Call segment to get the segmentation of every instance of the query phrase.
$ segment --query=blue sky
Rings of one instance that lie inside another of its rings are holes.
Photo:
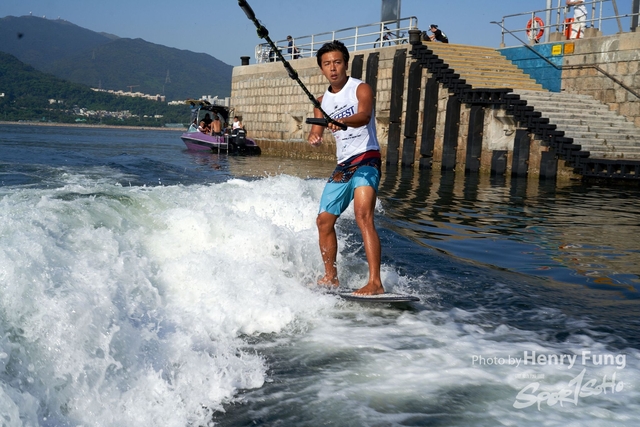
[[[195,1],[173,0],[0,0],[0,17],[30,15],[53,19],[61,18],[93,31],[110,33],[121,37],[136,38],[171,47],[209,54],[230,65],[240,65],[240,56],[250,56],[253,64],[254,49],[262,40],[257,37],[255,28],[239,7],[236,0],[211,0]],[[500,28],[490,21],[500,21],[503,16],[546,8],[547,0],[401,0],[401,17],[416,16],[420,29],[426,30],[429,24],[435,23],[447,34],[451,42],[498,48],[501,40]],[[248,0],[251,6],[274,40],[284,39],[288,33],[296,37],[372,23],[380,21],[381,0]],[[630,14],[632,0],[617,0],[619,13]],[[520,24],[523,29],[528,19],[522,16],[506,26],[512,29]],[[507,45],[517,45],[516,39],[506,37]],[[629,31],[629,19],[623,22],[624,31]],[[610,21],[604,25],[615,26],[614,21]],[[615,32],[616,25],[613,30],[604,32],[610,34]],[[605,7],[611,10],[611,1]]]

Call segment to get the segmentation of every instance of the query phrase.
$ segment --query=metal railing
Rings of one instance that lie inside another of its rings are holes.
[[[541,29],[544,33],[540,41],[549,43],[552,30],[563,33],[569,23],[568,19],[573,17],[573,8],[565,7],[565,0],[557,0],[557,6],[533,11],[502,16],[501,25],[502,30],[501,47],[505,47],[505,34],[524,34],[524,38],[528,39],[530,43],[537,43],[536,36]],[[623,21],[629,20],[629,29],[633,31],[633,26],[637,24],[638,13],[620,14],[615,0],[593,0],[584,2],[588,11],[586,23],[587,27],[596,28],[604,34],[623,33]],[[544,23],[539,25],[539,18]],[[515,25],[509,24],[517,20]],[[612,21],[615,21],[616,27]],[[509,26],[510,30],[506,30]]]
[[[274,41],[283,56],[288,60],[314,56],[316,52],[324,43],[336,40],[342,41],[350,51],[354,51],[392,45],[409,44],[409,30],[418,29],[418,21],[416,17],[412,16],[407,18],[402,18],[398,20],[379,22],[327,32],[304,36],[294,38],[294,45],[289,47],[287,39]],[[256,45],[255,52],[255,63],[273,62],[277,59],[275,54],[267,42]]]
[[[501,26],[503,33],[511,34],[514,38],[521,42],[522,46],[527,48],[535,55],[557,70],[572,69],[586,69],[591,68],[602,74],[621,87],[638,98],[640,98],[640,94],[620,80],[595,64],[573,65],[559,65],[555,64],[535,49],[522,40],[518,35],[508,29],[498,22],[492,21],[491,23]]]

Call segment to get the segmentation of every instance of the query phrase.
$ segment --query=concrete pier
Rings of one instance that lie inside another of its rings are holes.
[[[372,85],[376,98],[376,123],[385,163],[404,167],[426,168],[548,177],[576,177],[582,167],[580,162],[591,155],[580,148],[584,143],[607,164],[619,160],[640,159],[640,146],[635,139],[640,133],[635,131],[640,123],[640,99],[633,94],[640,91],[640,33],[625,34],[572,41],[555,42],[535,47],[542,52],[532,57],[529,48],[522,47],[498,50],[452,44],[426,43],[415,46],[405,44],[351,53],[350,73]],[[305,141],[310,126],[304,123],[305,118],[313,116],[313,106],[300,87],[288,75],[280,62],[234,67],[231,98],[236,114],[241,115],[249,135],[257,141],[266,155],[334,159],[336,146],[329,132],[325,132],[325,143],[319,148],[310,147]],[[578,129],[567,138],[560,125],[550,125],[539,111],[552,110],[550,99],[534,96],[536,92],[552,94],[554,103],[588,105],[584,100],[563,97],[576,94],[585,94],[606,106],[632,128],[622,127],[614,132],[622,135],[619,149],[610,150],[617,136],[594,131]],[[290,62],[310,92],[320,97],[328,83],[320,72],[315,58],[304,58]],[[633,178],[635,165],[625,165],[622,175]],[[594,170],[604,168],[601,164],[593,166]]]

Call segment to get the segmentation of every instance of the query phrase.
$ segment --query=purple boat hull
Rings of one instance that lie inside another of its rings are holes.
[[[201,151],[205,150],[226,151],[234,153],[253,154],[260,154],[260,147],[251,139],[245,137],[244,134],[228,135],[210,135],[203,133],[192,127],[190,130],[182,134],[181,138],[189,150],[197,150]]]

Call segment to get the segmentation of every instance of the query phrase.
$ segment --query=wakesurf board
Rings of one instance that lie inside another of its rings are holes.
[[[382,294],[372,295],[356,295],[352,292],[339,292],[338,295],[342,298],[349,301],[365,302],[370,303],[388,303],[409,302],[413,302],[420,301],[419,298],[411,295],[388,292]]]

